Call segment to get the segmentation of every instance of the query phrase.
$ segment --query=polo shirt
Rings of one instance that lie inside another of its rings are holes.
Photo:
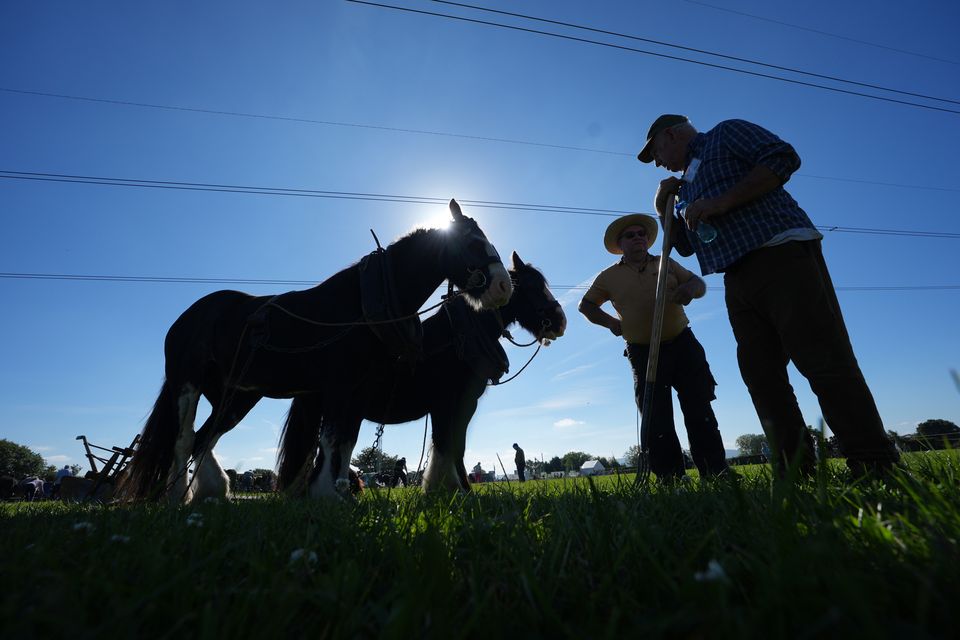
[[[598,275],[585,295],[583,299],[598,306],[610,301],[621,321],[623,337],[628,343],[646,345],[650,343],[659,270],[659,256],[652,256],[642,270],[629,265],[623,259],[604,270]],[[671,340],[679,335],[689,324],[682,306],[668,301],[665,305],[661,337],[661,342]],[[673,260],[669,258],[666,284],[668,292],[689,281],[695,275]]]

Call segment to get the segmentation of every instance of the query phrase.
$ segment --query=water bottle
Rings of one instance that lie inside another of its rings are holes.
[[[705,222],[700,221],[698,224],[696,232],[699,238],[703,243],[708,244],[717,238],[717,231],[715,227]],[[676,205],[676,211],[679,216],[689,203],[684,201],[679,201]]]

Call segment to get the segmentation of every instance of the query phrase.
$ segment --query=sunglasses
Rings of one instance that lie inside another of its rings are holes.
[[[646,237],[646,231],[627,231],[622,233],[620,237],[627,239],[632,239],[635,237]]]

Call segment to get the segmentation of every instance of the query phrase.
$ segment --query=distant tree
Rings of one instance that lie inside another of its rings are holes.
[[[632,445],[624,454],[625,462],[626,466],[630,467],[634,467],[638,466],[639,457],[640,453],[640,448],[636,445]]]
[[[563,461],[563,469],[568,471],[575,470],[579,470],[583,463],[586,461],[595,458],[591,454],[580,451],[573,451],[565,454],[562,459]]]
[[[73,464],[69,466],[69,467],[71,471],[74,476],[81,476],[82,474],[82,469],[81,465],[77,464]]]
[[[255,488],[265,492],[275,491],[276,485],[276,474],[273,470],[261,469],[255,469],[253,472],[255,477],[254,482]]]
[[[555,456],[546,463],[545,468],[545,472],[549,473],[557,471],[564,471],[563,462],[559,456]]]
[[[359,468],[365,472],[373,472],[377,470],[379,460],[379,470],[388,472],[392,471],[397,460],[398,456],[391,455],[384,452],[381,452],[372,446],[369,446],[361,450],[359,454],[351,460],[351,464]]]
[[[609,459],[609,467],[607,468],[618,468],[622,466],[618,459],[617,460],[616,456],[612,455]]]
[[[765,436],[760,434],[744,434],[737,437],[735,444],[741,456],[761,455],[763,450],[763,446],[767,441]]]
[[[821,458],[826,457],[842,457],[843,455],[839,441],[836,435],[832,435],[824,440],[824,444],[826,448],[826,452],[821,452]]]
[[[960,433],[960,428],[954,423],[950,421],[942,419],[929,419],[918,424],[917,429],[918,434],[926,437],[943,436],[947,436]]]
[[[25,446],[17,444],[6,439],[0,439],[0,475],[7,475],[19,479],[29,476],[41,476],[46,472],[46,465],[42,456]]]

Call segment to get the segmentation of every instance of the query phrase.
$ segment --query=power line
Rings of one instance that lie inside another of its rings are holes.
[[[165,105],[53,93],[0,87],[0,92],[108,104],[165,110],[189,112],[212,115],[241,117],[356,128],[485,141],[601,154],[626,157],[632,159],[636,157],[636,152],[620,152],[608,150],[496,137],[409,128],[392,127],[370,124],[332,121],[316,119],[298,118],[222,110],[217,110],[171,105]],[[911,189],[951,192],[960,192],[957,188],[917,185],[797,173],[793,177],[806,178]]]
[[[956,65],[960,63],[954,60],[947,59],[867,41],[829,32],[790,23],[752,14],[694,0],[683,0],[689,3],[707,7],[713,9],[747,17],[758,20],[839,39],[904,54]]]
[[[365,0],[345,0],[352,3],[442,18],[561,39],[604,47],[709,67],[804,86],[881,101],[948,113],[960,114],[960,110],[952,109],[881,96],[789,78],[677,56],[640,49],[633,47],[524,27],[517,26],[442,13],[372,2]]]
[[[152,283],[193,284],[235,284],[258,285],[314,286],[320,283],[315,280],[236,278],[183,277],[161,276],[135,276],[108,274],[33,273],[17,272],[0,272],[0,279],[67,281]],[[960,284],[954,285],[850,286],[836,286],[837,291],[871,291],[882,292],[905,291],[939,291],[960,290]],[[588,290],[587,285],[557,285],[551,284],[549,289],[561,291]],[[710,289],[718,290],[724,288],[711,286]]]
[[[909,96],[942,102],[960,105],[960,101],[956,100],[896,89],[879,85],[846,79],[834,76],[806,71],[795,68],[767,63],[742,57],[734,56],[633,35],[528,15],[446,0],[430,0],[436,3],[450,5],[485,12],[521,18],[527,20],[545,23],[647,43],[711,56],[719,58],[797,74],[812,77]]]
[[[110,177],[12,171],[0,169],[0,179],[127,187],[278,196],[304,197],[412,204],[446,205],[448,198],[389,194],[366,192],[354,192],[266,187],[257,186],[133,179]],[[606,217],[617,217],[636,211],[556,205],[463,199],[460,203],[478,208]],[[949,239],[960,239],[960,233],[951,232],[853,227],[837,225],[816,225],[819,230],[827,232]]]
[[[633,155],[620,152],[564,145],[456,133],[349,122],[282,116],[225,110],[220,110],[109,99],[80,96],[11,88],[7,87],[0,87],[0,91],[16,94],[39,96],[106,104],[205,114],[209,115],[226,116],[344,127],[458,138],[532,146],[613,155]]]

